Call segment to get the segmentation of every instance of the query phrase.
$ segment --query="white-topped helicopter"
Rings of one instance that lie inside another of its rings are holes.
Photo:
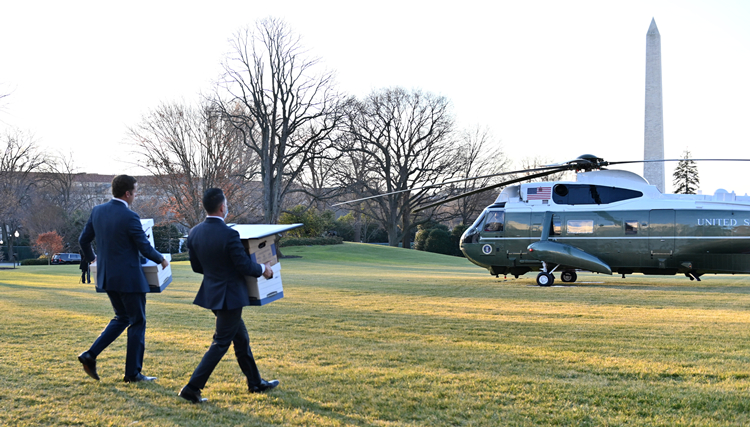
[[[684,274],[692,280],[699,280],[703,274],[750,274],[750,198],[719,191],[714,196],[674,194],[664,194],[636,173],[620,170],[606,170],[607,165],[677,160],[649,160],[609,162],[592,155],[583,155],[572,161],[529,170],[508,172],[499,175],[506,175],[530,172],[534,173],[430,204],[414,211],[420,211],[476,193],[505,186],[497,198],[462,235],[460,246],[463,253],[471,262],[486,269],[493,275],[512,275],[516,277],[534,271],[539,271],[536,280],[540,286],[552,286],[557,272],[563,282],[576,282],[578,271],[625,275],[636,273],[659,275]],[[577,181],[521,183],[528,180],[568,170],[577,171]],[[693,159],[698,160],[735,161],[739,159]]]

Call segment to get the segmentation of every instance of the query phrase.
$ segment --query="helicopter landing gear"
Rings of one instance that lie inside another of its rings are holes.
[[[552,286],[554,282],[554,275],[544,272],[540,272],[537,277],[536,281],[539,286],[546,287]]]
[[[575,282],[577,279],[577,273],[573,271],[563,271],[561,274],[561,278],[562,282],[569,283]]]
[[[557,265],[549,271],[548,264],[542,260],[542,271],[538,275],[536,279],[538,286],[548,287],[553,285],[555,278],[553,274],[555,270],[560,266]]]

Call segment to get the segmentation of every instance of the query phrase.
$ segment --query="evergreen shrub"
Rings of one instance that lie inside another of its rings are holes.
[[[20,265],[48,265],[49,261],[45,258],[32,258],[30,259],[25,259],[20,261]]]
[[[461,236],[468,226],[461,224],[451,230],[446,225],[433,222],[429,222],[419,226],[415,239],[415,244],[414,248],[418,250],[456,256],[463,256],[459,246]]]

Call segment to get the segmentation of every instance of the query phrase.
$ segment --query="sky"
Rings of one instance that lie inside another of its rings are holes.
[[[239,30],[265,17],[282,18],[300,37],[310,56],[319,57],[323,66],[335,73],[339,91],[363,98],[374,90],[392,87],[424,90],[450,99],[459,129],[488,128],[507,156],[520,168],[522,159],[537,155],[556,163],[591,153],[610,161],[643,159],[646,34],[653,17],[661,34],[665,158],[680,158],[686,149],[696,158],[750,158],[750,2],[745,0],[557,1],[410,1],[263,1],[215,0],[211,2],[136,0],[127,2],[0,0],[0,93],[10,94],[0,101],[0,132],[17,128],[31,136],[47,153],[73,155],[78,172],[143,174],[131,152],[128,129],[137,126],[148,112],[164,103],[197,101],[203,93],[210,93],[222,70],[221,63],[230,50],[229,38]],[[699,163],[702,194],[712,194],[718,188],[750,195],[749,163]],[[673,163],[666,163],[667,191],[671,191]],[[642,174],[642,165],[623,168]]]

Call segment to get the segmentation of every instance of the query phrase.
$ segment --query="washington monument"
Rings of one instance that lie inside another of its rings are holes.
[[[661,49],[660,34],[653,18],[647,33],[646,58],[645,103],[644,150],[644,160],[664,159],[663,107],[662,94]],[[644,163],[644,177],[650,184],[655,185],[663,194],[665,191],[665,170],[663,162]]]

